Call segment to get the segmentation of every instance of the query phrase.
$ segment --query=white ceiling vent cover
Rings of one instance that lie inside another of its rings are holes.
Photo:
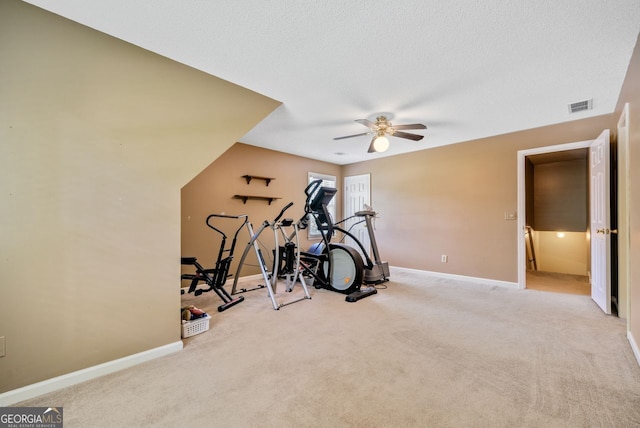
[[[572,103],[568,105],[569,111],[569,113],[576,113],[581,111],[590,110],[592,109],[593,99],[587,99],[589,100],[580,101]]]

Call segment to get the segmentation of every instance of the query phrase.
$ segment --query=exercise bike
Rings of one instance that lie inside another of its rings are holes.
[[[308,217],[312,217],[322,237],[322,245],[314,252],[302,252],[300,266],[304,275],[313,278],[315,288],[323,288],[347,295],[345,301],[354,302],[378,293],[374,286],[362,287],[366,269],[371,270],[374,265],[366,253],[365,249],[357,238],[349,232],[334,225],[327,207],[337,192],[335,188],[321,186],[323,180],[315,180],[310,183],[305,190],[306,197],[305,214],[299,222],[299,229],[306,228]],[[368,259],[366,267],[361,256],[353,247],[343,244],[330,242],[336,230],[354,239]],[[376,275],[378,283],[387,280]]]
[[[186,273],[181,275],[181,280],[187,280],[191,281],[187,293],[193,293],[196,297],[205,292],[214,291],[224,303],[218,307],[218,311],[221,312],[243,301],[244,297],[233,298],[224,288],[226,281],[229,276],[229,268],[231,264],[238,234],[243,227],[248,224],[248,219],[247,215],[234,216],[219,214],[212,214],[207,217],[206,222],[207,226],[221,235],[221,241],[217,257],[216,263],[214,268],[207,269],[198,262],[196,257],[181,257],[181,265],[187,265],[194,266],[195,273]],[[243,221],[235,231],[233,238],[229,247],[226,247],[227,235],[221,230],[210,222],[215,218],[220,218],[240,220]],[[209,287],[205,289],[197,288],[200,282],[206,283]],[[181,294],[185,294],[185,290],[181,288]]]

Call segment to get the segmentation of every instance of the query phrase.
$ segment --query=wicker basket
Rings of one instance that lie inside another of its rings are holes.
[[[209,322],[212,316],[206,315],[206,317],[201,318],[190,321],[182,322],[182,338],[190,337],[204,332],[209,330]]]

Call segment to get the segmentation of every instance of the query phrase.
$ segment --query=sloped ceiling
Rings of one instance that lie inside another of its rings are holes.
[[[275,99],[284,104],[242,138],[244,143],[339,164],[344,164],[599,115],[612,113],[640,30],[640,2],[636,0],[565,0],[467,1],[406,0],[388,3],[377,0],[278,1],[218,0],[135,0],[88,1],[84,0],[28,0],[32,4]],[[392,138],[388,152],[368,154],[370,135],[337,141],[332,138],[368,131],[354,119],[373,119],[383,112],[395,124],[423,122],[429,129],[415,132],[426,136],[421,142]],[[571,114],[567,104],[592,98],[593,109]]]

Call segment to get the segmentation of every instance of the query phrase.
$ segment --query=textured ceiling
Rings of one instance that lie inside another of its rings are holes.
[[[263,0],[180,0],[28,0],[35,5],[282,102],[281,106],[240,140],[245,143],[339,164],[349,163],[599,115],[613,112],[640,28],[640,0],[516,0],[512,1],[430,0],[404,0],[393,2],[374,0]],[[368,154],[369,135],[334,142],[333,137],[360,133],[368,130],[353,120],[363,118],[373,119],[384,112],[394,124],[423,122],[429,129],[415,132],[426,136],[418,142],[391,137],[391,148],[385,153]],[[569,114],[567,104],[593,98],[593,110]]]

